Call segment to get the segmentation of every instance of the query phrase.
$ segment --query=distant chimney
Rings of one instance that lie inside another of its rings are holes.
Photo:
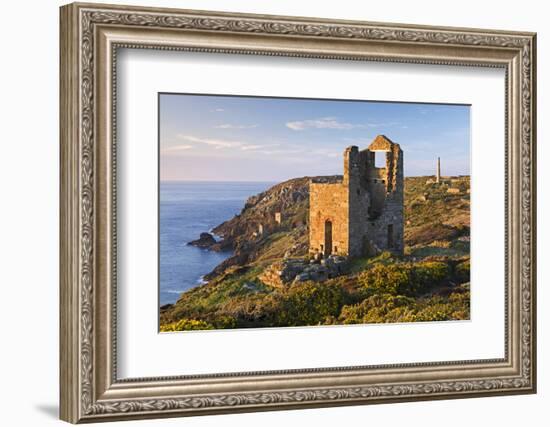
[[[437,160],[436,180],[436,183],[440,183],[440,176],[441,178],[440,171],[440,157],[438,157]]]

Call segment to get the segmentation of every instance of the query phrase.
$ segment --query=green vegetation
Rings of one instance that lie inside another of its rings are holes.
[[[456,243],[463,243],[460,238],[467,240],[470,230],[470,199],[468,191],[470,187],[469,177],[463,177],[452,184],[454,188],[458,188],[462,191],[458,194],[447,193],[450,184],[433,185],[427,183],[427,177],[410,177],[405,179],[405,242],[411,251],[428,248],[432,249],[432,254],[451,255],[469,255],[469,245],[461,245]],[[418,254],[418,256],[425,256],[428,254]]]
[[[274,289],[267,287],[255,279],[256,269],[249,270],[245,273],[232,273],[208,284],[184,293],[178,302],[170,309],[161,313],[161,331],[168,331],[201,329],[196,322],[202,322],[203,329],[293,326],[332,324],[378,323],[467,319],[469,315],[469,283],[455,284],[469,276],[469,261],[458,263],[451,261],[429,261],[413,262],[394,259],[393,263],[374,262],[359,274],[338,277],[322,282],[295,283],[286,288]],[[389,260],[387,254],[380,259]]]
[[[468,288],[464,286],[459,288],[448,297],[434,296],[427,298],[416,299],[399,295],[392,295],[384,294],[374,295],[357,304],[343,307],[337,323],[349,324],[370,323],[384,323],[430,321],[438,321],[468,319],[470,294]]]
[[[292,180],[288,191],[281,184],[251,199],[241,214],[217,228],[232,243],[236,254],[208,276],[209,283],[183,293],[175,304],[161,309],[161,331],[178,331],[214,329],[400,322],[438,321],[469,319],[470,314],[469,177],[462,177],[452,183],[453,187],[462,190],[459,194],[447,192],[448,184],[436,185],[430,184],[426,176],[405,179],[405,254],[399,257],[386,252],[375,257],[350,260],[348,274],[320,282],[307,281],[274,288],[261,283],[259,277],[266,268],[290,253],[292,257],[307,257],[307,230],[306,215],[309,203],[303,188],[308,179]],[[257,223],[261,223],[268,232],[251,239]],[[284,212],[282,224],[277,224],[268,221],[279,211]]]
[[[196,330],[205,330],[214,329],[214,326],[206,322],[200,320],[190,319],[184,318],[178,321],[162,325],[161,324],[160,331],[163,332],[183,331]]]
[[[416,263],[398,263],[387,265],[378,264],[358,275],[358,282],[361,286],[357,288],[356,292],[365,296],[358,303],[346,305],[342,309],[337,323],[351,324],[356,323],[380,323],[447,320],[457,320],[469,318],[469,304],[470,300],[469,283],[452,286],[448,285],[466,278],[466,262],[453,267],[453,263],[447,263],[439,261],[428,261]]]

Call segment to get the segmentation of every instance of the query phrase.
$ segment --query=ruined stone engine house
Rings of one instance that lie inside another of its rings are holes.
[[[403,153],[399,145],[383,135],[378,135],[366,149],[359,151],[357,146],[348,147],[344,153],[344,176],[333,183],[314,179],[310,181],[309,234],[309,252],[313,254],[320,253],[326,257],[333,254],[353,257],[374,255],[385,250],[398,254],[403,254],[403,240],[404,222],[403,217],[404,195]]]

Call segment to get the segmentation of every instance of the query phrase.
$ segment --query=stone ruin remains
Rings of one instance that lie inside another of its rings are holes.
[[[283,287],[310,280],[315,281],[322,281],[348,273],[350,257],[371,256],[386,250],[398,254],[403,254],[404,203],[403,153],[400,146],[385,136],[379,134],[367,148],[361,151],[355,146],[348,147],[344,153],[344,177],[321,177],[310,180],[309,189],[309,258],[292,258],[286,253],[283,260],[276,262],[265,269],[259,277],[264,284],[274,287]],[[382,157],[382,166],[376,160],[376,154]]]
[[[331,256],[320,260],[313,259],[309,260],[301,258],[286,258],[269,266],[258,278],[265,284],[277,288],[282,288],[293,283],[304,282],[310,280],[319,282],[345,274],[348,270],[348,262],[347,257],[332,255]]]
[[[402,255],[404,247],[403,240],[404,225],[403,221],[404,199],[403,153],[399,145],[383,135],[378,135],[366,149],[359,151],[357,146],[348,147],[344,153],[344,176],[336,182],[320,182],[314,179],[310,181],[309,230],[309,253],[315,256],[329,257],[332,255],[354,257],[371,256],[383,251],[388,251]],[[384,156],[380,168],[376,156]]]

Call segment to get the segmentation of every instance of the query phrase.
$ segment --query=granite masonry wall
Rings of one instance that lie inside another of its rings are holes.
[[[347,255],[349,248],[349,227],[348,214],[349,210],[348,189],[346,185],[342,182],[338,182],[324,183],[312,181],[310,184],[310,199],[309,226],[310,253],[320,252],[326,256],[333,254],[340,254]]]

